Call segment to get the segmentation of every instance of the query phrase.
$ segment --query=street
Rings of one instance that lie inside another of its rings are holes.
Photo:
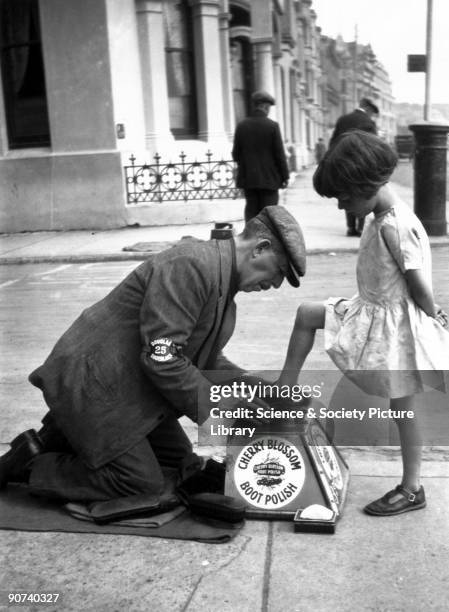
[[[57,339],[83,309],[102,297],[135,266],[135,261],[103,264],[83,264],[3,266],[0,270],[1,322],[3,333],[0,363],[1,371],[2,423],[0,441],[8,441],[20,430],[37,425],[45,411],[40,392],[27,382],[28,374],[44,360]]]

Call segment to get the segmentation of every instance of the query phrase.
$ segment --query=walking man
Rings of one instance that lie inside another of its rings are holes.
[[[355,129],[377,134],[377,129],[376,124],[373,118],[379,115],[379,109],[369,98],[362,98],[359,103],[359,107],[350,113],[343,115],[338,119],[329,143],[329,148],[331,148],[340,135],[344,133]],[[352,213],[346,212],[347,232],[347,236],[360,236],[364,225],[364,218],[359,219]]]
[[[267,92],[259,91],[252,94],[253,113],[238,124],[235,131],[232,155],[238,166],[236,185],[244,190],[246,202],[244,215],[246,223],[266,206],[278,204],[279,196],[278,189],[287,187],[289,174],[284,147],[278,123],[268,118],[270,107],[275,104],[274,98]]]

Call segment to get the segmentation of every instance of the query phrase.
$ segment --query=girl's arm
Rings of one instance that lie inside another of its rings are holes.
[[[436,310],[432,291],[425,278],[423,272],[419,268],[414,270],[408,270],[404,273],[407,281],[411,297],[416,303],[427,315],[436,318]]]

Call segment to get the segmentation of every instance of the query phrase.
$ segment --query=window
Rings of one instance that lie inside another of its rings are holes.
[[[49,126],[39,20],[38,0],[0,0],[0,47],[2,76],[7,128],[10,149],[38,146],[46,146],[50,144]]]
[[[251,109],[251,94],[254,88],[253,83],[253,70],[252,47],[248,39],[244,37],[232,38],[230,50],[231,58],[231,67],[235,120],[238,122],[249,114]]]
[[[251,110],[251,95],[255,88],[254,82],[254,66],[253,47],[250,41],[251,16],[248,10],[230,3],[229,7],[230,13],[230,20],[229,24],[230,30],[230,63],[235,121],[238,122],[250,114]]]
[[[167,0],[163,3],[165,36],[165,49],[169,106],[170,127],[175,138],[188,138],[196,135],[198,130],[194,60],[191,9],[186,0]]]

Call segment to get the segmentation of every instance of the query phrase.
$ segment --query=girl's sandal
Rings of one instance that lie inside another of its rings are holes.
[[[369,504],[364,508],[364,512],[371,515],[380,516],[391,516],[422,508],[426,506],[426,502],[424,490],[422,486],[415,492],[410,491],[401,485],[397,485],[395,489],[388,492],[381,498]],[[392,502],[391,500],[398,497],[399,494],[399,498]]]

